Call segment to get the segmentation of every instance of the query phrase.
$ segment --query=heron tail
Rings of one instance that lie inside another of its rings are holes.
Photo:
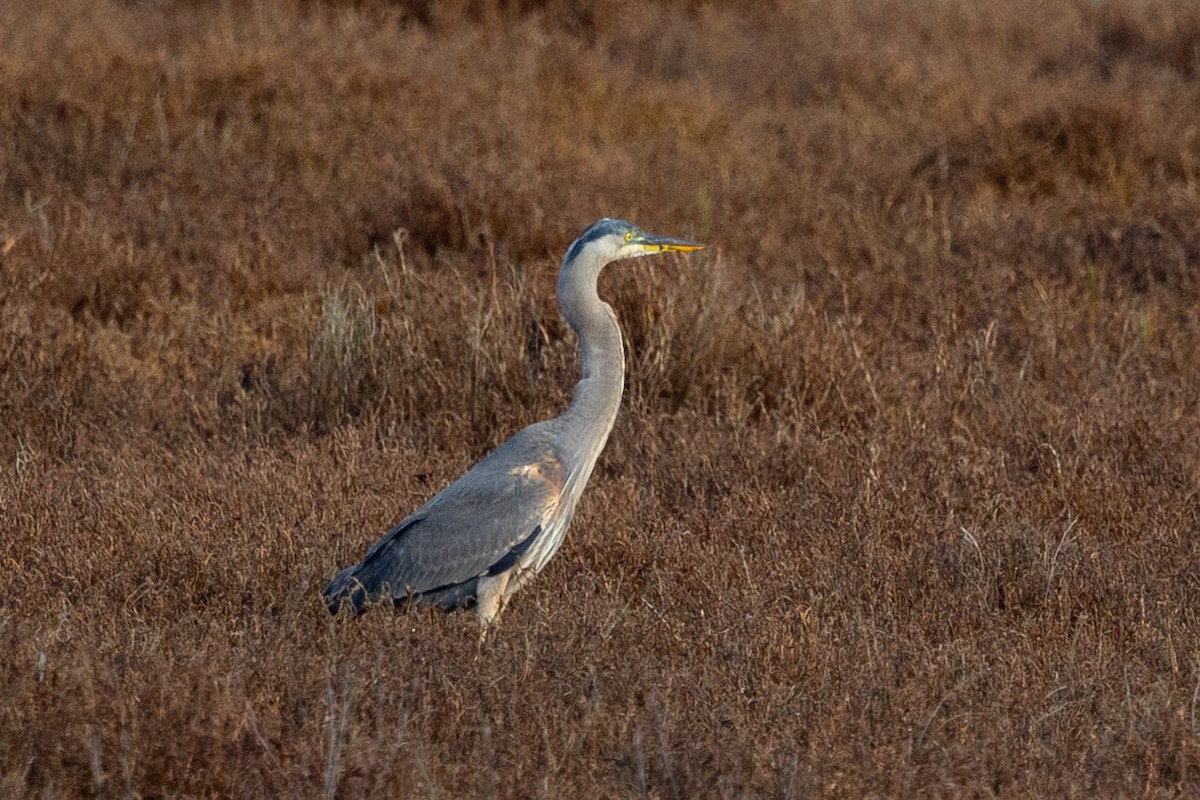
[[[357,575],[358,570],[361,564],[356,564],[341,571],[329,584],[322,593],[325,604],[330,613],[336,615],[344,608],[352,609],[355,614],[361,613],[363,606],[367,599],[368,594],[367,589]]]

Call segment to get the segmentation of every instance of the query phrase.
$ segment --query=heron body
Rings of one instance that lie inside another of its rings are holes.
[[[569,407],[560,416],[530,425],[513,436],[393,528],[367,552],[362,561],[340,572],[324,590],[324,600],[333,614],[347,605],[357,612],[368,602],[390,600],[397,604],[437,605],[449,610],[474,605],[484,631],[496,619],[509,597],[545,566],[561,545],[579,498],[613,426],[623,392],[624,361],[622,336],[613,310],[598,297],[597,282],[601,270],[611,261],[664,252],[698,250],[700,244],[650,235],[629,222],[605,218],[590,226],[570,247],[560,270],[557,289],[561,312],[581,343],[583,368]]]

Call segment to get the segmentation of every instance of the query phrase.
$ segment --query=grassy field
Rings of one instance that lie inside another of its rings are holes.
[[[0,797],[1180,797],[1200,794],[1200,13],[1191,2],[765,2],[741,7],[705,2],[300,2],[225,3],[43,0],[0,5]],[[519,427],[564,409],[579,368],[575,344],[554,303],[554,277],[567,244],[605,214],[710,244],[702,254],[613,266],[601,283],[625,330],[629,367],[623,408],[560,555],[512,602],[494,639],[480,649],[472,615],[375,613],[341,624],[324,612],[318,591],[387,528]]]

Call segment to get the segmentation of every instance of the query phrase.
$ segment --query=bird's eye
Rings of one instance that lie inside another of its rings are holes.
[[[632,232],[627,232],[625,235],[625,240],[627,241],[631,241],[633,237],[633,236]]]

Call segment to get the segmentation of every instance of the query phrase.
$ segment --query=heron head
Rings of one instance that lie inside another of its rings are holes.
[[[591,225],[575,242],[569,250],[564,263],[570,263],[585,253],[595,256],[602,262],[638,257],[667,252],[687,252],[703,249],[704,245],[690,241],[654,235],[646,232],[632,223],[620,219],[604,218]]]

